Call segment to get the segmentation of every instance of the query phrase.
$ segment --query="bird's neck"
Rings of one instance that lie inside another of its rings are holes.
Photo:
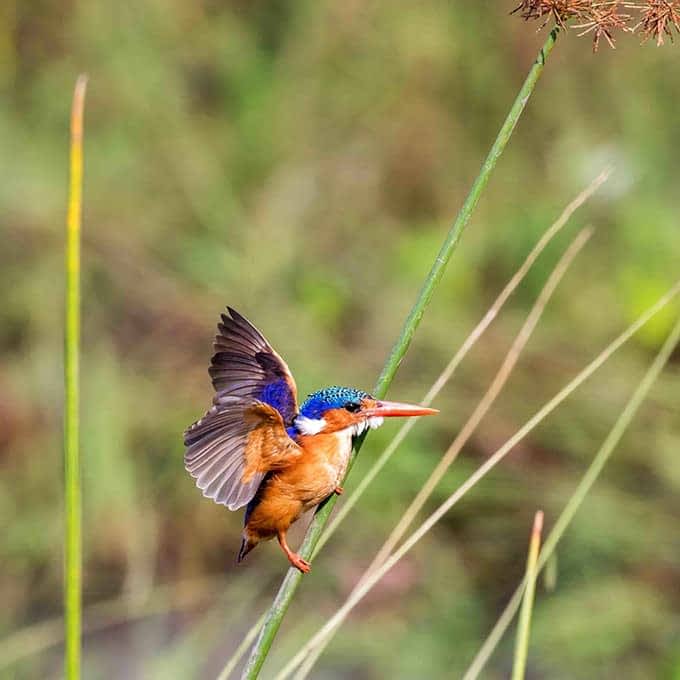
[[[330,460],[334,460],[339,462],[347,460],[351,452],[354,429],[351,427],[329,433],[322,433],[311,435],[305,435],[303,434],[298,437],[298,442],[300,447],[316,456],[322,456]]]

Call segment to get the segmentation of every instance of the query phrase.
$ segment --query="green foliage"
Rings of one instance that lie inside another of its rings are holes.
[[[215,677],[222,659],[263,611],[286,566],[275,545],[263,545],[236,569],[241,518],[203,500],[182,468],[181,432],[210,402],[206,369],[217,312],[228,303],[247,313],[289,362],[303,395],[326,384],[351,384],[370,389],[451,218],[455,214],[543,35],[505,15],[513,3],[414,3],[405,9],[388,3],[302,2],[203,4],[145,0],[131,7],[95,1],[68,5],[9,1],[0,11],[0,121],[2,226],[0,336],[0,516],[3,520],[0,638],[60,612],[60,495],[62,252],[69,92],[80,69],[89,72],[83,247],[83,446],[86,555],[84,597],[86,608],[105,597],[134,593],[142,599],[158,585],[219,574],[241,584],[261,584],[265,595],[250,593],[238,621],[215,615],[211,630],[218,658],[188,634],[210,613],[198,607],[168,613],[147,619],[148,648],[128,644],[141,630],[121,625],[85,639],[85,676],[125,655],[128,677],[144,677],[165,649],[184,646],[196,677]],[[495,176],[390,393],[396,398],[418,399],[526,253],[526,245],[607,162],[615,162],[614,176],[572,225],[594,224],[596,236],[565,282],[499,403],[443,483],[449,490],[678,275],[678,46],[639,48],[631,38],[593,57],[586,42],[571,35],[562,43]],[[672,322],[677,305],[506,460],[413,555],[412,577],[342,629],[320,667],[377,678],[399,670],[398,648],[409,671],[426,662],[432,678],[463,668],[521,576],[527,520],[537,506],[556,512]],[[530,659],[550,677],[566,662],[574,677],[592,677],[593,659],[604,676],[671,677],[677,663],[678,603],[671,595],[680,564],[673,540],[678,488],[678,364],[675,356],[590,497],[596,510],[580,514],[560,555],[556,594],[537,600]],[[435,404],[443,414],[419,425],[315,564],[280,640],[289,652],[304,638],[293,623],[311,610],[330,613],[410,499],[481,394],[547,272],[538,269]],[[595,586],[609,583],[622,608],[627,597],[641,608],[643,624],[626,615],[597,631],[585,606]],[[55,671],[59,650],[53,646],[21,662],[23,678]],[[382,448],[369,439],[353,475]],[[559,596],[570,629],[553,631]],[[507,657],[500,656],[487,677],[507,677]],[[545,259],[549,268],[570,232]]]

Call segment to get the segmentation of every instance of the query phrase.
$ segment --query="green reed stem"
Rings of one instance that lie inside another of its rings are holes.
[[[405,322],[400,335],[389,356],[374,389],[375,396],[379,398],[385,395],[407,351],[416,330],[451,257],[474,210],[496,164],[507,144],[543,70],[546,60],[554,46],[560,29],[556,26],[551,31],[539,52],[510,110],[454,223],[450,229],[419,294]],[[269,610],[242,674],[243,680],[252,680],[258,676],[283,619],[302,578],[302,573],[290,567]],[[338,498],[333,495],[318,507],[299,552],[303,558],[309,560]],[[356,442],[347,470],[348,474],[365,438],[365,433]]]
[[[543,511],[538,511],[535,516],[530,542],[525,578],[526,584],[517,634],[512,676],[512,680],[523,680],[525,676],[526,663],[528,655],[529,638],[537,572],[537,565],[543,521]]]
[[[403,515],[357,583],[350,596],[359,590],[368,575],[380,568],[390,556],[437,485],[495,402],[513,371],[527,343],[531,337],[549,301],[573,260],[593,233],[591,229],[585,228],[575,238],[557,263],[538,296],[524,323],[514,339],[503,361],[491,383],[468,419],[459,431],[451,445],[445,452],[430,476]],[[339,629],[339,626],[312,649],[295,676],[295,680],[301,680],[306,677],[316,661]],[[283,670],[274,680],[284,680]]]
[[[66,680],[78,680],[80,676],[81,654],[82,562],[81,509],[81,491],[79,449],[79,364],[80,342],[80,243],[82,192],[82,140],[84,103],[87,78],[81,74],[76,82],[71,110],[70,176],[66,236],[65,281],[65,342],[64,365],[64,481],[65,515],[64,566],[65,652],[64,667]]]
[[[593,485],[599,476],[612,453],[624,435],[626,430],[673,352],[680,342],[680,317],[653,362],[638,385],[586,471],[546,539],[538,560],[538,571],[542,570],[554,552],[558,544]],[[463,680],[475,680],[480,674],[507,629],[520,606],[526,582],[525,579],[518,587],[463,677]]]
[[[602,172],[575,198],[567,205],[558,218],[539,239],[522,264],[512,277],[475,327],[470,333],[419,404],[429,406],[452,377],[457,368],[471,349],[498,315],[504,305],[546,247],[568,222],[574,212],[586,202],[609,177],[611,170],[607,169]],[[313,553],[314,559],[357,503],[361,497],[415,425],[418,419],[408,418],[383,452],[373,463],[363,476],[358,485],[351,492],[324,531]]]
[[[305,657],[324,641],[336,628],[344,622],[351,611],[384,576],[387,572],[391,570],[475,485],[570,395],[587,380],[624,344],[657,313],[680,293],[680,280],[670,289],[639,317],[622,333],[605,347],[603,351],[551,399],[547,402],[516,432],[469,477],[409,536],[400,545],[383,563],[372,571],[366,572],[343,604],[299,650],[295,656],[277,673],[275,680],[283,680],[304,661]]]

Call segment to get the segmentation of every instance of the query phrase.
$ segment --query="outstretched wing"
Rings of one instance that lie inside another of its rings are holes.
[[[217,395],[214,400],[214,406],[199,420],[187,429],[183,436],[187,448],[185,454],[185,467],[194,478],[203,495],[234,510],[246,505],[255,495],[262,480],[267,472],[283,468],[295,461],[302,454],[302,450],[288,435],[281,415],[277,409],[261,401],[229,395]]]
[[[297,412],[297,391],[295,382],[286,364],[258,330],[246,319],[228,306],[229,315],[222,314],[214,344],[215,353],[212,358],[209,370],[214,388],[219,395],[228,395],[258,400],[270,405],[279,411],[286,426],[290,425]]]

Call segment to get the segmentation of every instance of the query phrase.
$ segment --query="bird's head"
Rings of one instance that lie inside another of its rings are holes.
[[[415,405],[376,399],[366,392],[352,388],[334,386],[326,388],[311,394],[301,406],[299,415],[294,420],[294,428],[303,435],[325,434],[350,429],[354,437],[370,428],[374,429],[382,425],[384,417],[435,415],[437,410]]]

